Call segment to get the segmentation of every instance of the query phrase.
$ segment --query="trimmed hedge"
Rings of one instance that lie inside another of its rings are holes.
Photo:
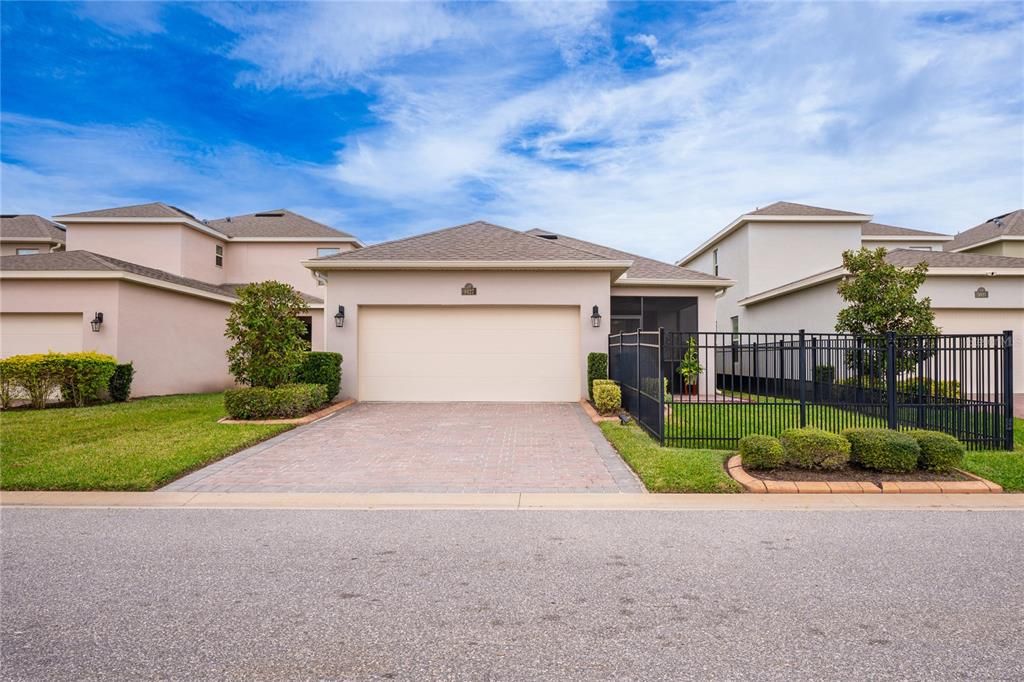
[[[841,433],[851,443],[851,461],[863,467],[889,473],[902,473],[912,471],[917,467],[920,451],[917,441],[907,433],[886,429],[860,428],[848,428]]]
[[[756,434],[745,436],[739,440],[739,452],[744,468],[760,470],[775,469],[782,465],[784,461],[784,453],[782,445],[778,439],[770,436]]]
[[[295,383],[312,384],[320,384],[325,386],[329,400],[334,398],[340,390],[342,373],[342,364],[343,358],[340,353],[326,352],[306,352],[296,374]]]
[[[590,352],[587,357],[587,372],[589,396],[593,402],[595,399],[593,388],[596,379],[608,379],[608,357],[607,353],[599,352]]]
[[[116,402],[125,402],[130,398],[132,383],[135,371],[132,363],[118,364],[108,383],[108,392],[112,400]]]
[[[848,463],[850,455],[850,443],[843,436],[814,428],[795,428],[784,431],[779,437],[784,453],[784,461],[788,464],[799,468],[828,470],[842,468]]]
[[[940,432],[924,430],[914,430],[906,432],[908,436],[914,438],[920,449],[920,456],[918,460],[918,468],[938,472],[947,472],[962,465],[966,452],[965,446],[953,436]]]
[[[621,389],[616,383],[603,383],[601,384],[595,384],[593,388],[594,404],[597,410],[604,414],[608,414],[618,411],[621,407]]]
[[[92,352],[54,353],[19,355],[0,360],[0,398],[4,407],[9,406],[12,400],[19,397],[26,397],[34,408],[42,409],[56,390],[60,389],[63,399],[77,406],[84,406],[88,401],[97,399],[108,383],[116,368],[117,362],[113,356]]]
[[[328,402],[327,389],[323,384],[287,384],[274,388],[250,387],[227,390],[224,395],[225,408],[229,416],[235,419],[244,419],[253,420],[275,418],[293,418],[303,416]]]

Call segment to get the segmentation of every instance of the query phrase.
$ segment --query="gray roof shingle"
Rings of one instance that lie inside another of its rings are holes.
[[[898,249],[887,253],[886,260],[891,264],[901,266],[911,267],[923,261],[928,263],[929,268],[946,268],[965,267],[1024,268],[1024,258],[984,254],[961,253],[944,251],[926,251],[907,249]]]
[[[862,227],[862,236],[893,236],[948,237],[949,235],[933,232],[889,225],[872,222],[867,222]]]
[[[19,239],[48,239],[54,242],[64,242],[66,238],[66,233],[63,227],[41,216],[32,214],[22,214],[18,215],[7,214],[0,216],[0,239],[11,241]]]
[[[628,280],[640,280],[647,279],[652,280],[709,281],[727,281],[722,278],[695,270],[680,267],[616,249],[540,229],[532,229],[525,233],[538,236],[547,235],[555,236],[555,241],[560,244],[615,260],[632,260],[633,264],[624,275]]]
[[[1024,209],[1019,209],[1012,212],[992,218],[983,223],[958,234],[943,247],[947,252],[965,248],[992,239],[1004,236],[1024,236]]]
[[[207,221],[208,226],[233,238],[303,238],[307,237],[354,238],[351,234],[336,229],[285,209],[276,209]]]
[[[365,248],[314,260],[325,261],[474,261],[513,262],[536,261],[596,261],[609,260],[603,256],[575,249],[532,235],[481,221],[471,223],[374,245]]]
[[[219,286],[193,279],[179,276],[157,269],[148,267],[83,250],[30,255],[0,257],[0,271],[101,271],[126,272],[157,280],[224,296],[234,297],[234,290],[229,286]]]
[[[749,215],[784,216],[863,216],[868,214],[850,212],[789,202],[779,201],[747,213]]]
[[[195,216],[179,208],[160,202],[152,202],[150,203],[65,214],[56,217],[60,218],[89,217],[137,218],[179,218],[183,217],[200,222]]]

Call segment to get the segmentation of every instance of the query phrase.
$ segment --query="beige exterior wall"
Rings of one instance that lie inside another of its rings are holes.
[[[842,254],[845,250],[859,249],[861,244],[861,223],[775,222],[768,223],[752,222],[748,225],[750,232],[748,245],[750,262],[748,285],[750,294],[761,292],[834,268],[841,264]]]
[[[74,223],[67,226],[67,250],[86,250],[133,263],[163,270],[173,274],[182,275],[181,255],[183,230],[190,229],[180,225],[140,224],[100,224]]]
[[[326,329],[325,322],[333,327],[334,323],[333,316],[327,316],[330,318],[325,321],[324,310],[321,308],[312,308],[305,314],[311,317],[312,330],[311,351],[321,351],[325,350],[324,343]]]
[[[833,333],[837,315],[844,303],[837,293],[837,281],[832,281],[760,303],[747,306],[741,314],[741,332],[795,332],[802,328],[808,332]]]
[[[875,249],[883,247],[890,251],[900,249],[927,248],[934,251],[942,251],[945,241],[927,241],[891,240],[867,238],[863,238],[862,243],[864,247],[871,249]]]
[[[750,253],[748,245],[749,239],[749,225],[743,225],[713,247],[700,255],[684,267],[712,274],[714,273],[713,250],[718,249],[719,276],[735,280],[736,284],[728,289],[716,299],[716,317],[718,327],[702,327],[700,331],[725,331],[729,329],[730,317],[740,314],[742,326],[742,309],[736,302],[750,294],[749,283]]]
[[[1024,240],[1003,240],[974,248],[969,248],[963,251],[967,253],[998,255],[1016,257],[1024,257]]]
[[[65,353],[82,351],[82,313],[14,313],[0,312],[0,357],[43,352],[52,352]]]
[[[586,395],[585,363],[588,352],[606,352],[610,303],[610,275],[603,272],[392,271],[366,272],[330,271],[326,288],[326,318],[330,320],[326,338],[326,350],[342,353],[344,357],[341,396],[358,398],[358,347],[360,306],[415,305],[444,306],[570,306],[578,309],[579,326],[580,396]],[[333,315],[339,304],[346,308],[345,327],[340,329],[333,326]],[[590,318],[592,305],[599,305],[604,319],[600,328],[592,328]],[[461,296],[461,289],[469,281],[477,287],[476,296]],[[409,338],[408,343],[414,345],[417,340]]]
[[[225,265],[225,282],[236,283],[275,280],[287,283],[305,293],[322,298],[324,294],[324,287],[318,284],[311,271],[303,266],[300,262],[317,257],[317,248],[338,248],[341,253],[355,249],[353,243],[285,242],[232,242],[228,244]]]
[[[22,248],[27,249],[36,249],[41,254],[49,253],[53,248],[52,243],[36,242],[5,242],[0,245],[0,256],[17,255],[17,250]]]
[[[182,276],[218,285],[231,281],[225,278],[225,267],[217,267],[216,262],[216,246],[221,246],[225,251],[225,256],[227,249],[226,242],[193,229],[183,228],[180,234],[181,238],[180,255],[181,261],[180,272]]]
[[[81,350],[93,350],[112,355],[122,362],[133,362],[136,369],[132,395],[139,396],[223,390],[233,384],[224,354],[228,344],[222,333],[229,304],[117,280],[4,280],[0,284],[0,310],[5,316],[14,313],[50,314],[55,313],[77,314],[81,321]],[[104,322],[99,332],[93,332],[89,324],[95,312],[104,312]],[[35,352],[44,352],[50,348],[40,346]]]

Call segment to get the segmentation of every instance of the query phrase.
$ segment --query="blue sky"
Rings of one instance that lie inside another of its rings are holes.
[[[668,260],[677,258],[744,211],[781,199],[873,213],[878,221],[951,233],[1024,205],[1024,8],[1021,3],[638,3],[267,4],[43,3],[2,2],[2,212],[62,213],[162,199],[207,218],[280,207],[292,208],[374,242],[480,218],[522,229],[545,227]]]

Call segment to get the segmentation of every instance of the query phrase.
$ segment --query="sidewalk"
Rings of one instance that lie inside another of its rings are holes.
[[[0,493],[0,507],[180,508],[185,509],[224,508],[235,509],[455,509],[502,510],[661,510],[665,511],[846,510],[1024,510],[1024,495],[919,494],[889,495],[796,494],[776,495],[584,493],[253,493],[165,492],[58,492],[9,491]]]

